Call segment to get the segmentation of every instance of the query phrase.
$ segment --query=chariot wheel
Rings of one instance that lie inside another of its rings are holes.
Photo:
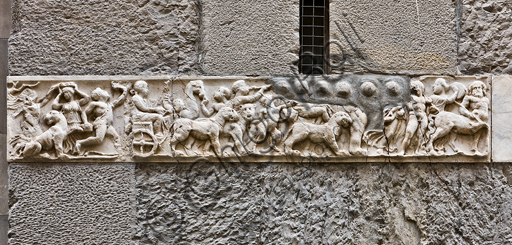
[[[133,131],[133,134],[134,138],[132,143],[134,152],[136,156],[143,157],[148,157],[154,154],[159,145],[157,137],[150,131],[146,129],[137,129]]]

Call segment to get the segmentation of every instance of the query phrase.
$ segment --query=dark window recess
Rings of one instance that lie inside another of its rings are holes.
[[[300,43],[301,47],[300,54],[301,58],[299,64],[299,72],[306,74],[318,74],[327,73],[325,64],[324,53],[324,48],[328,40],[328,23],[329,19],[328,14],[328,0],[300,0]]]

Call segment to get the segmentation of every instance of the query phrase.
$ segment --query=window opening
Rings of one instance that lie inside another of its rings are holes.
[[[328,12],[328,0],[300,0],[300,44],[301,46],[300,53],[299,72],[305,74],[318,74],[327,73],[324,56],[324,48],[328,40],[328,25],[329,21]]]

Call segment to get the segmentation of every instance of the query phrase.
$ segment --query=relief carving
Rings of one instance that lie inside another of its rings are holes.
[[[153,78],[109,81],[100,79],[83,81],[78,80],[42,81],[28,77],[19,80],[10,76],[8,86],[9,160],[52,159],[80,160],[91,159],[122,161],[130,159],[148,161],[190,161],[198,157],[216,158],[221,157],[247,157],[256,161],[269,158],[278,161],[297,161],[297,156],[331,160],[361,161],[369,157],[399,157],[396,159],[453,156],[485,157],[489,152],[489,114],[490,100],[488,96],[488,78],[464,77],[453,78],[427,76],[415,78],[373,75],[363,76],[349,75],[341,78],[322,77],[296,78],[290,77],[233,79],[215,77],[198,79],[157,77]]]

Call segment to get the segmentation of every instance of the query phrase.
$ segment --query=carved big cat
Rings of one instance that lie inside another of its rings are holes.
[[[490,112],[489,79],[485,77],[456,77],[426,76],[420,77],[365,75],[347,75],[343,76],[271,77],[116,77],[90,76],[78,77],[9,77],[7,94],[8,112],[8,161],[191,161],[202,160],[221,161],[226,160],[294,162],[307,160],[345,162],[391,159],[398,161],[430,161],[433,157],[450,161],[485,161],[489,159]]]

